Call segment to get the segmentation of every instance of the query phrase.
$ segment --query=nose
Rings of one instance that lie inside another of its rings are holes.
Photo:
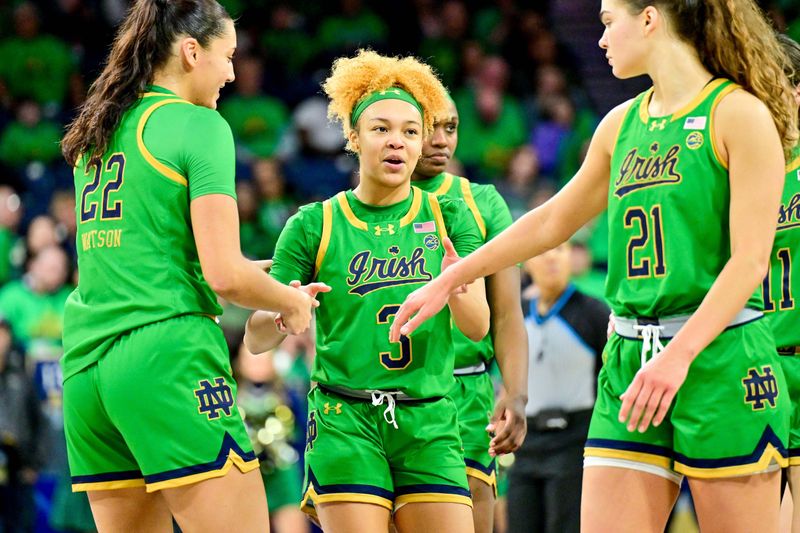
[[[444,127],[435,127],[431,137],[431,145],[435,147],[447,147],[447,141],[446,136],[444,132]]]
[[[401,134],[399,131],[395,131],[387,138],[387,146],[392,149],[396,150],[403,149],[404,145],[403,139]]]
[[[235,79],[235,74],[233,64],[231,64],[228,74],[226,78],[226,83],[230,83],[234,81]]]
[[[604,30],[603,34],[598,42],[598,46],[602,49],[607,49],[608,47],[607,30]]]

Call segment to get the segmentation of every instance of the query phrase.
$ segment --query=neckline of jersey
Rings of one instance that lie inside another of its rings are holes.
[[[685,105],[672,114],[654,116],[650,115],[648,108],[652,97],[654,93],[654,87],[650,87],[644,94],[640,102],[639,109],[639,117],[645,125],[651,120],[658,120],[667,119],[671,122],[686,116],[699,106],[711,93],[730,80],[723,78],[712,78],[703,88],[700,92],[696,95]]]
[[[347,200],[354,212],[358,218],[365,218],[373,220],[384,220],[388,218],[400,218],[408,212],[412,205],[414,194],[411,188],[407,197],[399,202],[390,205],[380,206],[365,203],[358,199],[353,190],[349,189],[345,193]],[[355,212],[356,208],[359,212]]]

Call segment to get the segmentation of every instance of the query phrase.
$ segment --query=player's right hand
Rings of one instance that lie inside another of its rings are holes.
[[[302,285],[299,281],[295,280],[290,282],[290,286],[297,289],[298,298],[294,305],[290,305],[289,309],[279,314],[276,318],[276,324],[278,328],[282,333],[298,335],[306,331],[310,325],[313,309],[319,306],[319,302],[315,297],[322,292],[330,292],[331,287],[324,283],[318,282],[311,283],[307,285]]]

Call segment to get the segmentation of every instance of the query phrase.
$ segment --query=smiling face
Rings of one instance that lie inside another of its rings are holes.
[[[361,185],[389,191],[410,183],[411,174],[416,166],[422,150],[422,116],[416,107],[405,101],[394,99],[378,100],[365,109],[359,118],[356,128],[350,131],[350,142],[359,156],[359,168]]]
[[[640,75],[646,72],[643,59],[645,28],[645,19],[653,14],[655,8],[649,7],[638,14],[632,14],[623,0],[603,0],[600,13],[600,19],[605,28],[598,45],[606,51],[606,57],[616,78],[625,79]]]
[[[458,127],[459,117],[454,103],[450,102],[448,109],[447,116],[435,120],[433,134],[425,140],[420,159],[415,170],[416,177],[424,179],[434,177],[444,172],[457,147],[458,139]]]
[[[233,21],[226,19],[224,32],[219,36],[211,39],[207,48],[200,46],[195,40],[187,38],[181,48],[187,56],[192,57],[193,68],[190,74],[192,93],[189,99],[193,103],[214,109],[216,109],[221,88],[235,79],[232,60],[237,44],[236,34]]]

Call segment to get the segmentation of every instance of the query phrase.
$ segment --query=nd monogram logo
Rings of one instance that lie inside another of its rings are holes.
[[[316,411],[310,411],[307,423],[306,446],[306,450],[308,451],[313,450],[314,442],[317,437]]]
[[[341,414],[342,411],[341,408],[342,404],[337,402],[335,406],[331,406],[327,401],[324,405],[324,414],[328,415],[330,411],[334,410],[336,415]]]
[[[759,373],[756,369],[749,369],[748,376],[742,379],[742,383],[745,389],[745,402],[751,404],[752,410],[761,410],[765,408],[765,401],[773,408],[776,406],[776,399],[779,393],[776,380],[772,370],[771,366],[763,366],[761,369],[763,373]]]
[[[227,416],[231,416],[231,410],[234,404],[231,388],[226,383],[224,377],[219,377],[214,379],[214,385],[207,380],[201,380],[199,389],[193,391],[198,400],[199,404],[198,412],[202,414],[206,414],[209,420],[219,419],[221,410]]]

